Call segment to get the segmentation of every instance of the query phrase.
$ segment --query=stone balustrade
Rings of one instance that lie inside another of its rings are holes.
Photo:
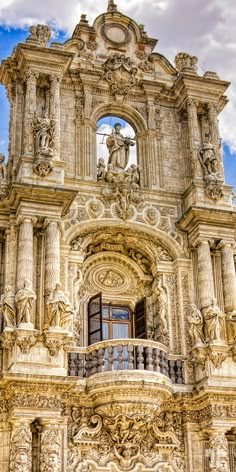
[[[172,355],[170,360],[168,357],[168,351],[165,345],[152,341],[135,339],[119,339],[100,342],[92,345],[86,348],[74,348],[69,354],[69,376],[80,377],[78,378],[90,377],[91,375],[103,372],[127,370],[133,370],[155,372],[160,373],[170,378],[172,383],[183,384],[182,363],[181,359],[175,359]]]

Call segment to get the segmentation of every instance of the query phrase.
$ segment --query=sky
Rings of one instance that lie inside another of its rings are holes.
[[[199,75],[209,70],[217,72],[220,78],[232,82],[227,92],[230,102],[220,116],[220,130],[223,146],[223,152],[225,167],[225,179],[227,184],[234,186],[236,193],[236,26],[236,0],[117,0],[118,8],[124,14],[145,25],[145,29],[149,36],[159,39],[156,50],[165,56],[174,64],[174,56],[181,51],[185,51],[199,58]],[[107,5],[107,0],[66,0],[41,0],[37,2],[30,0],[0,0],[0,60],[10,55],[13,48],[18,42],[24,41],[28,34],[28,27],[33,24],[46,23],[51,26],[53,33],[53,40],[64,42],[71,34],[82,13],[86,14],[91,25],[97,15],[106,11]],[[0,152],[7,154],[8,114],[8,106],[4,89],[0,85]],[[128,135],[131,129],[126,129]],[[102,130],[109,131],[108,127]]]

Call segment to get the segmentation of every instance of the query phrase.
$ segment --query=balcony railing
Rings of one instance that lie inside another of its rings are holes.
[[[173,359],[173,355],[169,360],[166,346],[156,342],[152,341],[136,339],[120,339],[105,341],[91,345],[86,348],[75,348],[69,354],[69,376],[82,378],[103,372],[129,370],[147,371],[152,372],[157,372],[169,377],[173,384],[183,384],[182,363],[182,359]]]

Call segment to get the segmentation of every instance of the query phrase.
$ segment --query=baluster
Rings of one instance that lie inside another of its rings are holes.
[[[128,370],[133,370],[134,368],[134,347],[133,345],[129,345],[127,346],[128,358]]]
[[[77,376],[78,374],[78,360],[77,353],[69,353],[69,376]]]
[[[98,354],[97,350],[96,350],[91,353],[91,375],[97,373],[98,361]]]
[[[99,349],[98,350],[98,372],[104,372],[105,370],[105,349],[101,348]]]
[[[87,354],[86,355],[86,361],[85,365],[86,371],[86,377],[89,377],[91,375],[92,363],[92,355],[93,354],[89,353]]]
[[[183,375],[182,362],[181,360],[177,360],[176,363],[177,370],[176,373],[177,380],[176,381],[177,384],[183,384]]]
[[[117,370],[123,370],[123,347],[122,345],[118,345],[117,348]]]
[[[160,368],[161,368],[160,370],[162,374],[167,375],[168,375],[168,372],[166,366],[167,368],[166,363],[167,359],[166,358],[166,353],[164,351],[160,351]]]
[[[175,361],[174,360],[170,360],[168,361],[169,367],[169,373],[168,375],[173,383],[176,383],[175,365]]]
[[[144,370],[144,358],[143,354],[144,348],[142,345],[138,345],[140,346],[137,346],[137,369],[140,370]]]
[[[114,361],[113,352],[113,346],[109,346],[107,349],[108,359],[108,364],[107,369],[108,371],[112,371],[113,369],[113,359]]]
[[[146,370],[151,371],[153,371],[153,351],[152,347],[147,347],[145,348],[146,360]]]
[[[154,371],[156,372],[160,372],[160,350],[156,348],[153,351],[154,367]]]
[[[164,354],[163,359],[164,357],[164,372],[163,372],[167,377],[168,375],[168,357],[166,352],[162,353]]]
[[[78,375],[81,379],[82,378],[86,376],[86,365],[85,354],[78,353]]]

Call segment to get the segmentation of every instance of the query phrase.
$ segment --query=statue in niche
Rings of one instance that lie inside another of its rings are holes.
[[[32,290],[30,281],[26,279],[24,282],[24,288],[18,290],[18,291],[15,296],[15,300],[17,308],[17,326],[21,323],[31,324],[32,322],[32,313],[33,303],[36,298],[36,296],[33,290]]]
[[[16,326],[16,318],[15,299],[15,295],[13,291],[11,286],[6,286],[3,294],[1,297],[1,303],[2,311],[4,319],[4,329],[9,328],[14,329]]]
[[[53,157],[54,139],[54,133],[55,135],[54,126],[55,125],[54,120],[51,120],[47,117],[45,111],[42,118],[38,117],[35,112],[33,121],[35,141],[36,154],[38,156]]]
[[[217,174],[217,157],[214,146],[209,142],[205,143],[204,142],[199,152],[200,160],[203,170],[204,178],[206,178],[210,175],[213,174]]]
[[[113,169],[117,171],[124,170],[127,166],[129,160],[129,156],[130,146],[134,146],[135,143],[130,139],[123,136],[120,131],[121,129],[121,123],[116,123],[113,130],[111,135],[107,139],[106,144],[109,151],[109,155],[108,164],[112,165]]]
[[[53,292],[49,298],[47,304],[48,308],[49,326],[52,327],[61,328],[67,331],[72,331],[72,324],[73,320],[74,310],[68,299],[68,293],[64,294],[62,290],[62,285],[58,282]]]
[[[217,299],[213,298],[212,303],[208,308],[204,309],[205,331],[205,335],[206,341],[216,341],[225,343],[226,337],[226,333],[225,320],[226,316],[216,304],[216,300]]]
[[[204,334],[203,331],[203,318],[201,313],[199,309],[198,310],[195,304],[191,304],[190,307],[190,313],[188,317],[188,321],[190,326],[189,329],[189,333],[191,337],[193,345],[202,344],[206,343],[205,342]]]
[[[168,323],[167,316],[168,302],[167,289],[164,287],[160,278],[159,278],[153,282],[153,290],[156,295],[157,309],[157,314],[154,326],[154,335],[156,340],[161,340],[165,339],[168,331]]]

